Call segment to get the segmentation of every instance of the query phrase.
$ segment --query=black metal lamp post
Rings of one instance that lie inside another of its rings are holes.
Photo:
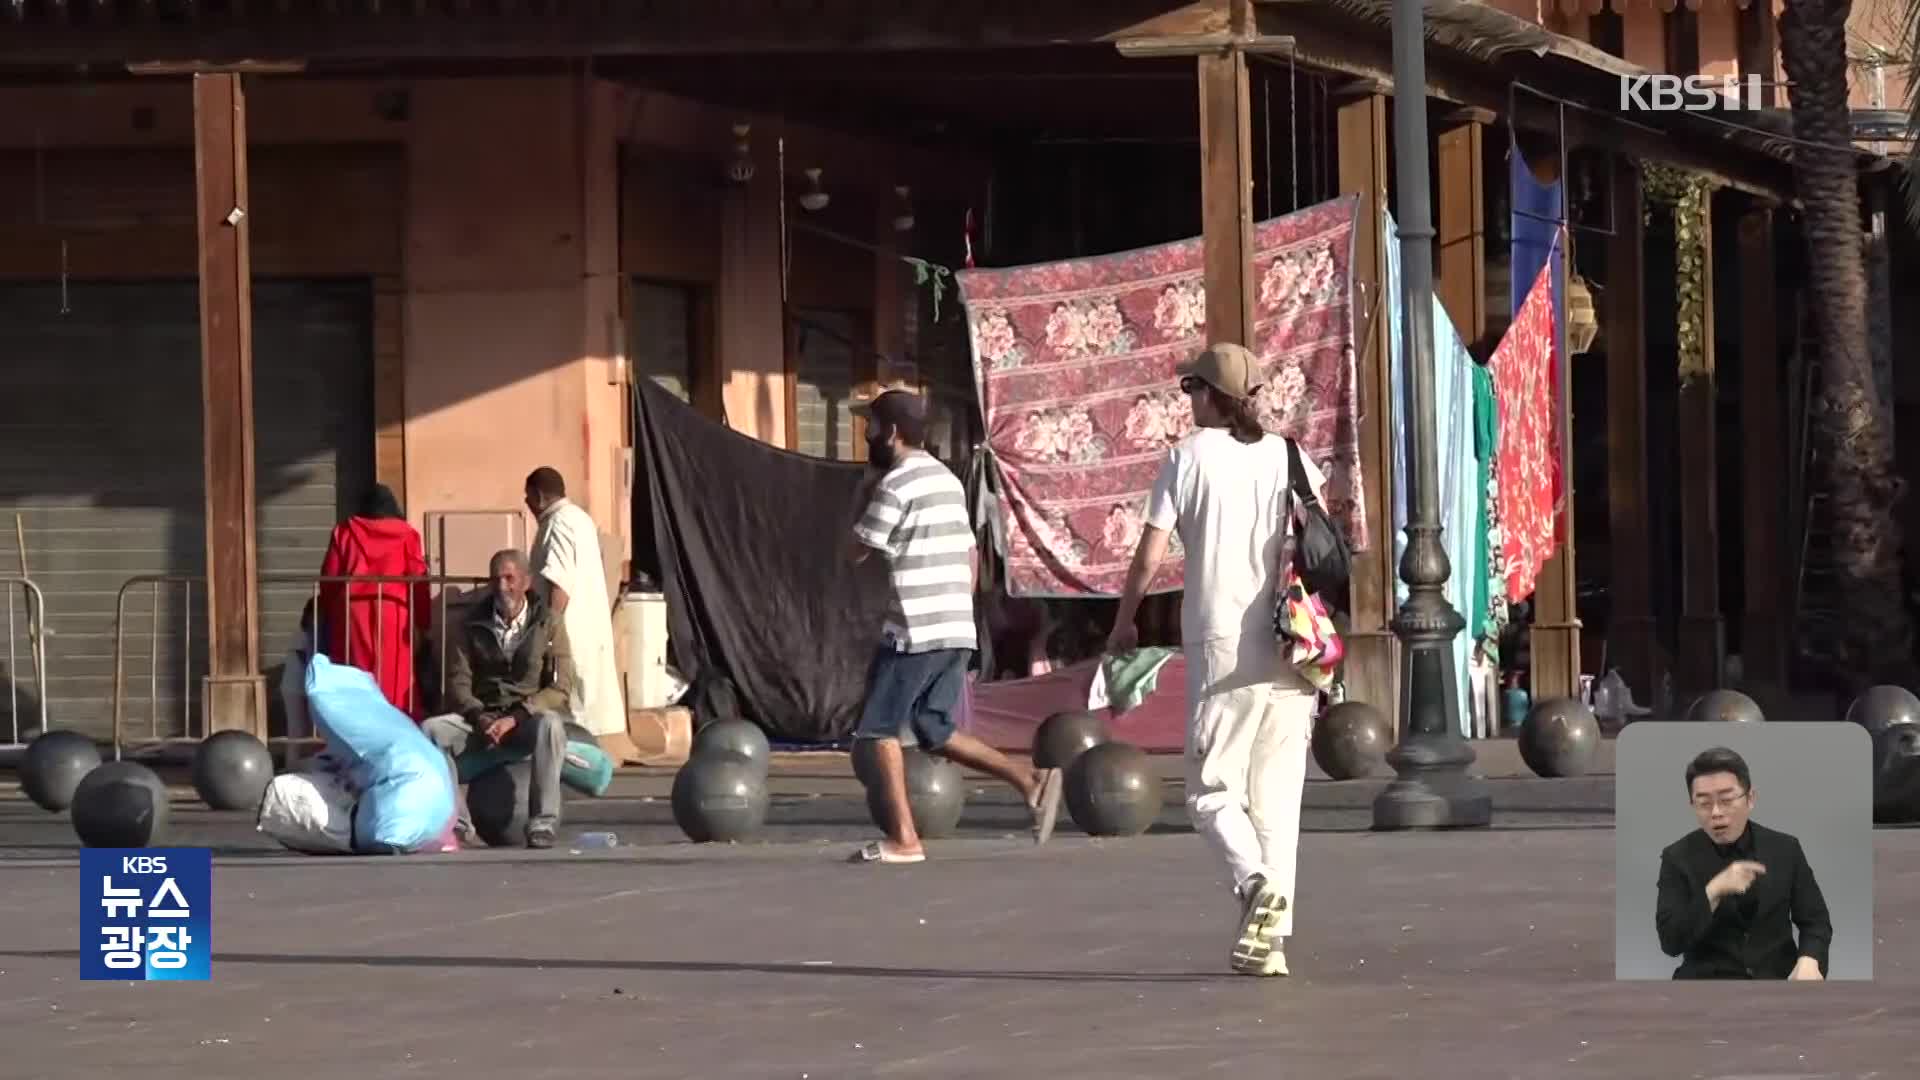
[[[1403,301],[1408,459],[1412,463],[1406,550],[1398,570],[1410,593],[1391,624],[1402,643],[1401,708],[1407,724],[1388,760],[1398,776],[1372,805],[1375,830],[1477,827],[1491,824],[1491,800],[1483,781],[1468,772],[1476,754],[1459,732],[1457,673],[1453,666],[1452,641],[1465,625],[1443,592],[1450,565],[1441,541],[1435,422],[1433,308],[1433,239],[1425,94],[1423,0],[1395,0],[1392,25],[1396,164]]]

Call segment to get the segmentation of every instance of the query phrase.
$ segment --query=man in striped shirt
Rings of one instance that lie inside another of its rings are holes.
[[[925,861],[924,850],[909,809],[901,742],[908,736],[929,752],[1001,778],[1017,790],[1033,814],[1036,843],[1049,838],[1059,809],[1059,771],[1021,767],[979,740],[954,730],[970,655],[978,646],[972,605],[979,563],[963,485],[941,462],[925,452],[926,416],[923,400],[908,391],[889,390],[867,403],[869,462],[874,471],[862,491],[863,511],[853,530],[851,558],[860,563],[877,551],[887,560],[892,594],[880,644],[869,671],[867,695],[855,739],[873,741],[874,783],[889,807],[887,838],[867,844],[853,856],[855,862],[910,863]]]

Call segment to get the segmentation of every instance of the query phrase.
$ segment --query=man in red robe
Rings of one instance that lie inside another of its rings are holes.
[[[416,638],[425,636],[431,625],[430,587],[425,583],[352,583],[332,581],[320,585],[319,621],[324,652],[331,661],[371,672],[389,703],[420,721],[427,708],[418,690],[414,659]],[[375,484],[356,513],[334,528],[321,571],[322,578],[427,575],[420,534],[408,523],[391,489]]]

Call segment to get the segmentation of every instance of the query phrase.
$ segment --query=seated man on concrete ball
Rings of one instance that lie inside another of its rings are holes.
[[[561,776],[566,744],[565,723],[574,668],[562,619],[531,589],[532,577],[525,553],[510,549],[495,553],[490,563],[491,589],[476,600],[448,649],[447,705],[458,711],[430,718],[424,725],[426,733],[444,752],[458,789],[456,756],[466,751],[503,747],[531,752],[532,776],[526,841],[530,848],[550,848],[554,844],[562,803]],[[475,838],[465,799],[459,798],[455,835],[463,845]]]
[[[1747,762],[1733,750],[1719,746],[1699,753],[1686,767],[1688,794],[1701,828],[1662,850],[1655,924],[1663,952],[1683,958],[1674,979],[1775,979],[1823,981],[1834,931],[1823,895],[1798,839],[1750,820],[1755,797]]]

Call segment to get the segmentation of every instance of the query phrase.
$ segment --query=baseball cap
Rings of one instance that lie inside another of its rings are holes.
[[[926,433],[927,415],[924,400],[912,391],[898,388],[886,390],[873,398],[853,405],[853,411],[872,417],[876,421],[889,425],[907,441],[915,443],[923,441]]]
[[[1237,399],[1250,398],[1262,384],[1257,360],[1248,348],[1232,343],[1220,343],[1207,348],[1190,361],[1178,366],[1176,372],[1181,377],[1197,377],[1229,397]]]

